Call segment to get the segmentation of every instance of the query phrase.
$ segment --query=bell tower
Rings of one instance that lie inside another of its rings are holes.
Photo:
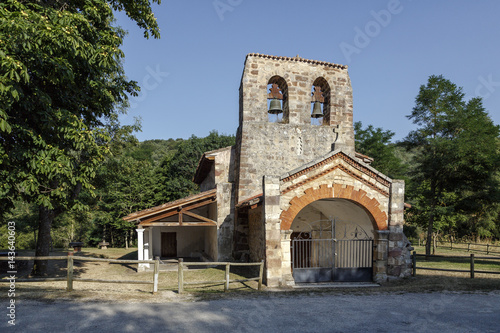
[[[354,132],[353,127],[352,88],[346,66],[337,64],[294,57],[281,57],[251,53],[247,55],[240,86],[239,121],[236,141],[237,195],[237,203],[262,193],[262,180],[264,175],[281,175],[332,151],[341,150],[348,155],[354,155]]]

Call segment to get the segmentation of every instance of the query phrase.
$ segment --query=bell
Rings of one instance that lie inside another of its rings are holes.
[[[323,113],[321,109],[321,103],[317,101],[314,103],[313,111],[311,115],[312,118],[319,118],[323,117]]]
[[[283,112],[282,109],[280,100],[273,98],[270,103],[268,113],[273,114],[278,114]]]

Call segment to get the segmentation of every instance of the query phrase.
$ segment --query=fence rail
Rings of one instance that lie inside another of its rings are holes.
[[[22,279],[15,279],[16,282],[40,282],[67,281],[66,291],[73,291],[73,281],[85,282],[106,283],[131,284],[149,284],[153,285],[153,294],[157,293],[158,287],[159,264],[160,260],[127,260],[111,259],[75,256],[71,252],[66,256],[16,256],[14,260],[67,260],[67,277],[50,277]],[[229,282],[235,282],[258,281],[258,291],[262,290],[262,286],[263,268],[264,262],[256,263],[209,262],[194,262],[184,263],[182,258],[179,258],[178,267],[178,290],[179,294],[183,292],[185,285],[201,284],[224,283],[224,292],[229,291]],[[122,264],[136,264],[143,263],[154,264],[153,277],[153,281],[121,280],[113,280],[91,279],[74,277],[74,260],[104,262]],[[184,282],[183,273],[185,266],[219,266],[224,264],[226,267],[224,280],[218,281]],[[229,280],[230,266],[260,266],[258,277],[245,279]],[[0,257],[0,261],[6,261],[11,260],[7,257]],[[9,279],[0,279],[0,282],[9,283]]]
[[[495,245],[487,243],[487,244],[468,242],[462,242],[450,240],[448,241],[437,239],[436,242],[436,248],[440,247],[443,248],[450,248],[451,250],[456,249],[467,250],[467,252],[473,251],[478,252],[483,252],[487,254],[487,255],[492,254],[496,254],[500,255],[500,245]],[[425,245],[425,240],[423,241],[415,239],[410,239],[411,243],[416,245],[417,243],[421,246]],[[461,245],[467,245],[465,246],[459,246]]]
[[[481,256],[477,257],[473,254],[470,254],[470,256],[452,256],[434,255],[430,255],[418,254],[414,250],[412,257],[412,268],[413,266],[412,274],[415,278],[417,269],[422,270],[444,271],[451,272],[461,272],[470,273],[470,278],[474,278],[475,273],[488,274],[500,274],[500,272],[491,271],[475,270],[475,260],[499,260],[498,264],[500,265],[500,257],[487,257]],[[437,268],[427,267],[417,267],[417,257],[424,258],[435,258],[458,259],[468,259],[470,264],[470,268],[469,270]]]
[[[149,284],[153,285],[153,289],[152,293],[155,294],[158,290],[159,260],[125,260],[111,259],[77,256],[73,256],[71,252],[66,256],[40,256],[36,257],[26,256],[16,256],[14,260],[67,260],[67,277],[55,278],[51,277],[43,278],[17,279],[14,281],[19,282],[40,282],[63,281],[67,281],[67,291],[73,291],[73,281],[87,282],[104,283],[131,284]],[[153,281],[116,280],[87,279],[74,277],[74,260],[89,261],[94,261],[125,264],[134,264],[145,263],[154,264]],[[6,261],[11,259],[7,257],[0,257],[0,260]],[[4,280],[0,279],[0,282],[9,282],[9,280]]]
[[[258,291],[262,290],[262,283],[264,260],[259,263],[244,263],[222,262],[194,262],[184,263],[183,259],[179,257],[178,266],[178,292],[179,294],[183,293],[185,285],[209,284],[220,283],[224,283],[224,292],[227,292],[229,289],[229,282],[235,282],[258,281]],[[194,282],[184,282],[184,266],[225,266],[225,280],[200,281]],[[235,280],[230,280],[230,266],[260,266],[259,272],[259,276],[254,278],[243,279]]]

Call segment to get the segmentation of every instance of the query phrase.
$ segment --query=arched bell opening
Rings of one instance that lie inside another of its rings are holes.
[[[364,208],[349,200],[332,198],[333,199],[321,199],[313,202],[303,208],[294,219],[291,226],[290,249],[292,274],[296,283],[340,281],[372,281],[374,229],[376,225],[374,220]]]
[[[288,107],[288,87],[285,80],[279,76],[272,76],[268,82],[267,89],[268,89],[267,102],[268,118],[269,122],[278,123],[288,123],[289,116]]]
[[[315,80],[311,89],[311,125],[317,125],[317,126],[330,123],[330,87],[327,81],[324,78],[320,77]]]

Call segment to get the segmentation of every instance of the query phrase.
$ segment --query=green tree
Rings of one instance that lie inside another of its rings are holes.
[[[364,129],[363,130],[361,122],[354,122],[356,152],[369,156],[374,159],[371,165],[376,169],[385,174],[393,178],[401,178],[405,173],[405,167],[401,160],[397,155],[397,147],[391,141],[395,133],[389,130],[384,131],[382,128],[374,128],[371,124]]]
[[[54,218],[62,212],[81,203],[77,199],[82,189],[92,193],[94,188],[91,181],[95,176],[97,168],[109,150],[107,144],[110,139],[101,125],[115,113],[120,104],[126,103],[128,94],[136,94],[138,88],[135,82],[127,80],[124,74],[121,61],[123,54],[120,48],[124,34],[121,29],[113,26],[113,10],[124,10],[145,32],[145,36],[159,37],[159,30],[148,0],[67,0],[63,2],[52,0],[43,1],[35,0],[18,1],[6,0],[0,4],[0,176],[3,181],[0,185],[0,208],[2,212],[13,207],[15,199],[37,204],[39,215],[39,230],[36,248],[36,256],[49,255],[51,237],[50,232]],[[36,261],[34,266],[33,273],[42,276],[46,271],[46,261]]]
[[[451,216],[459,210],[469,215],[481,214],[481,210],[490,203],[492,198],[487,196],[499,185],[493,176],[500,166],[500,158],[496,141],[499,135],[499,127],[495,126],[484,109],[480,98],[473,98],[466,102],[461,88],[441,76],[431,76],[426,85],[421,86],[412,113],[408,116],[418,127],[405,138],[405,143],[409,149],[414,149],[412,180],[415,186],[413,196],[427,218],[427,232],[426,255],[430,254],[432,236],[436,221],[453,220]],[[470,204],[477,200],[482,200],[482,205]],[[455,220],[459,216],[454,214]]]
[[[167,156],[158,169],[158,189],[156,193],[156,204],[160,204],[178,199],[197,192],[200,188],[192,180],[200,159],[204,152],[210,151],[233,145],[235,144],[235,136],[220,135],[217,131],[212,131],[206,138],[199,138],[193,135],[190,139],[181,142],[177,147],[177,153]]]

